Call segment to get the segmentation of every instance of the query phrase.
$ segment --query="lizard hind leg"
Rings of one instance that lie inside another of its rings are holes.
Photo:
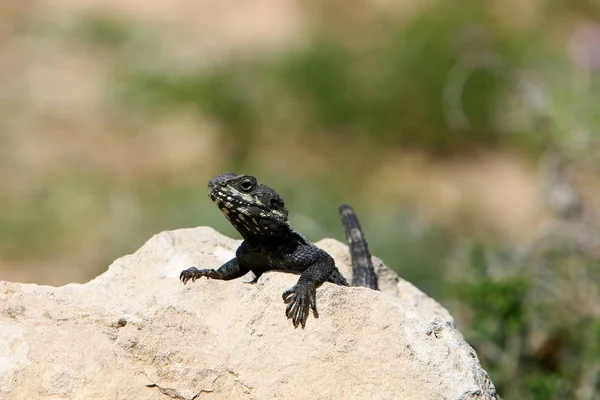
[[[337,268],[336,268],[331,275],[327,281],[341,286],[349,286],[349,284],[346,279]]]

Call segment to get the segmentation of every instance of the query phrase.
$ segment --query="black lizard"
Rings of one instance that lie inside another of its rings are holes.
[[[225,280],[235,279],[252,271],[256,277],[254,283],[267,270],[281,270],[302,273],[296,285],[283,293],[282,297],[287,305],[286,316],[291,319],[295,327],[301,325],[304,329],[310,308],[317,319],[316,288],[326,281],[348,287],[348,283],[337,268],[333,259],[328,253],[316,246],[290,226],[284,202],[277,192],[268,186],[258,183],[255,177],[248,175],[237,175],[226,171],[208,182],[208,194],[240,234],[244,240],[236,252],[236,256],[218,269],[199,269],[192,267],[181,272],[180,278],[183,283],[203,277]],[[377,283],[369,252],[357,219],[350,207],[345,205],[340,208],[340,215],[344,224],[351,251],[353,268],[353,285],[361,285],[377,289]]]

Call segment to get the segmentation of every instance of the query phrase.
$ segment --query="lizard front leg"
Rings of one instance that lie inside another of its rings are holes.
[[[327,281],[335,269],[335,263],[332,257],[322,250],[315,247],[304,248],[300,254],[295,254],[291,257],[301,265],[305,263],[309,264],[300,277],[296,285],[283,293],[282,298],[287,305],[286,312],[286,316],[291,319],[295,328],[300,325],[304,328],[311,308],[315,318],[318,318],[318,313],[316,305],[316,288],[320,286],[323,282]]]
[[[239,265],[237,258],[233,258],[218,269],[198,269],[194,267],[189,268],[181,272],[180,279],[185,285],[189,280],[194,281],[202,277],[224,280],[231,280],[242,276],[249,272],[249,269]]]

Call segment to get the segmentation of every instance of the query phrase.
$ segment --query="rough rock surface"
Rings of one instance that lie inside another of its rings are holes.
[[[376,261],[383,292],[325,284],[316,292],[320,319],[309,318],[306,329],[295,329],[285,317],[281,293],[295,283],[297,276],[275,272],[267,273],[254,285],[244,283],[248,278],[226,282],[204,279],[184,286],[178,279],[180,271],[190,266],[215,267],[231,257],[239,242],[225,237],[210,228],[203,227],[159,233],[134,254],[116,260],[105,273],[85,284],[70,284],[62,287],[0,282],[0,399],[387,399],[496,399],[495,389],[472,349],[453,326],[452,318],[444,308]],[[350,279],[347,248],[333,239],[317,243],[333,255],[343,273]]]

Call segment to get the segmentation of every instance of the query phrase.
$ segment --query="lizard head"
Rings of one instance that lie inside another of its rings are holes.
[[[221,210],[234,227],[245,239],[249,238],[270,236],[289,231],[288,213],[283,200],[275,190],[257,182],[256,178],[250,175],[239,175],[229,172],[224,172],[210,180],[208,184],[208,194],[211,199]]]

